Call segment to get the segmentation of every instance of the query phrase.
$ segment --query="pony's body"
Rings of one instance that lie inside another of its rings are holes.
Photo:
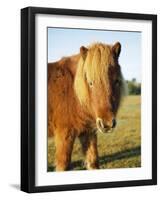
[[[73,89],[74,85],[74,78],[76,73],[77,63],[79,59],[79,55],[71,57],[65,58],[64,58],[58,62],[48,64],[48,107],[49,111],[48,115],[49,117],[48,121],[50,125],[49,128],[54,130],[49,130],[49,134],[54,134],[56,128],[59,129],[66,127],[76,134],[77,135],[78,135],[86,128],[86,124],[88,120],[88,116],[87,115],[84,111],[77,98]],[[55,124],[56,126],[53,125]]]
[[[55,139],[56,153],[55,158],[56,170],[67,170],[70,164],[71,156],[75,137],[78,136],[82,145],[83,151],[86,155],[86,163],[88,169],[94,169],[98,168],[97,138],[95,129],[97,128],[102,132],[110,129],[114,124],[115,117],[119,104],[121,96],[121,89],[114,93],[112,86],[107,86],[111,84],[114,75],[116,80],[122,80],[122,78],[119,64],[118,66],[117,58],[113,58],[114,53],[112,47],[104,44],[96,44],[86,49],[85,47],[81,47],[80,54],[64,58],[57,62],[48,64],[48,135],[54,135]],[[109,69],[112,64],[117,66],[114,73]],[[95,83],[94,87],[87,84],[91,81],[92,84]],[[115,101],[115,106],[110,102]],[[113,100],[109,100],[109,96],[113,98]],[[102,70],[96,67],[102,67]],[[95,89],[91,90],[90,87]]]

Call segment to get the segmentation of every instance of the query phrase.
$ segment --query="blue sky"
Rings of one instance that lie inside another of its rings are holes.
[[[65,56],[68,56],[79,53],[79,49],[82,45],[87,46],[92,43],[95,42],[100,42],[109,44],[113,44],[118,41],[121,43],[122,47],[121,53],[120,55],[119,62],[121,66],[123,75],[126,80],[131,80],[131,79],[136,77],[137,81],[141,82],[141,33],[139,32],[114,31],[93,30],[77,29],[52,28],[48,28],[48,62],[51,62],[56,61],[60,59]]]

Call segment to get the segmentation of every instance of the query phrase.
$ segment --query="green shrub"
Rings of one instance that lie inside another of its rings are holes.
[[[127,81],[128,90],[128,94],[131,95],[140,95],[141,93],[141,83],[136,82],[136,79],[133,78],[131,81]]]

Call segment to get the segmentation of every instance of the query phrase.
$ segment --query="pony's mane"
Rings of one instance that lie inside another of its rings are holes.
[[[114,58],[111,54],[111,46],[109,45],[104,44],[100,43],[95,43],[89,46],[88,47],[88,53],[86,58],[84,59],[81,55],[78,62],[76,75],[74,85],[75,92],[81,104],[87,106],[90,104],[89,91],[87,84],[91,82],[93,82],[99,85],[101,85],[108,86],[109,82],[108,73],[108,68],[109,64],[114,65]],[[120,81],[122,81],[121,91],[123,96],[126,95],[126,88],[123,76],[120,73]]]
[[[95,43],[89,46],[88,47],[88,53],[86,59],[85,59],[82,57],[80,57],[77,68],[77,71],[75,79],[75,83],[74,85],[77,96],[79,99],[81,103],[88,104],[89,99],[87,83],[92,82],[98,83],[103,82],[104,82],[106,86],[108,81],[107,75],[108,71],[108,62],[111,62],[111,55],[110,57],[111,47],[108,45],[107,45],[100,43]]]
[[[88,82],[91,81],[93,81],[99,83],[100,81],[107,82],[107,74],[108,70],[107,65],[108,67],[108,61],[109,63],[111,59],[110,56],[111,47],[107,45],[105,45],[101,43],[94,43],[87,48],[89,48],[88,53],[84,67],[84,71],[86,72],[86,77]]]

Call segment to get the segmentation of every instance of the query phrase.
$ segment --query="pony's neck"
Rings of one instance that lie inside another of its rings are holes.
[[[78,54],[74,55],[69,58],[69,62],[68,67],[75,78],[76,75],[78,62],[79,62],[80,56],[81,55]]]

